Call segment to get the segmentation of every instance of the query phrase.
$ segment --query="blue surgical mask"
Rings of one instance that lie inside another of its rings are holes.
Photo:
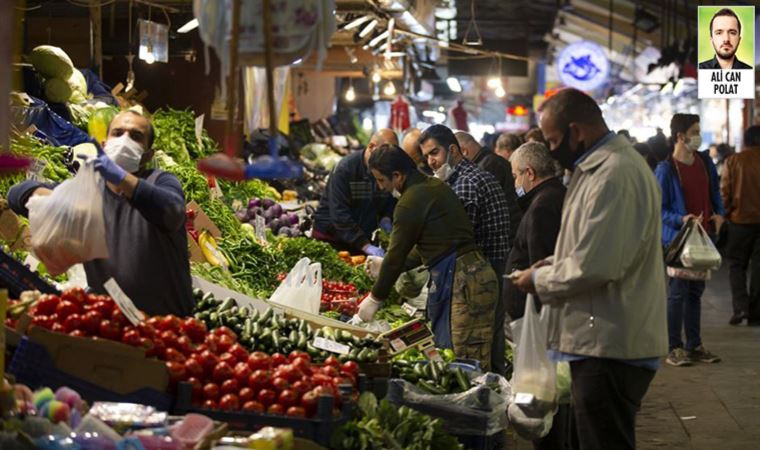
[[[521,197],[525,196],[526,193],[523,187],[524,186],[519,186],[517,190],[516,191],[517,197]]]

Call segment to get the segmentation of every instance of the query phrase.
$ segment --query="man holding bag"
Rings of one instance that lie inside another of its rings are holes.
[[[183,190],[178,179],[172,174],[147,167],[153,156],[154,129],[147,118],[135,112],[125,111],[114,117],[109,127],[107,139],[93,165],[105,181],[103,189],[103,211],[109,258],[84,262],[89,287],[98,293],[106,294],[103,284],[113,278],[139,309],[150,315],[169,314],[188,315],[193,307],[193,301],[185,224],[185,203]],[[33,195],[49,195],[54,187],[30,179],[13,187],[8,194],[9,204],[16,213],[28,215],[27,203]]]
[[[432,323],[436,346],[443,348],[452,348],[458,357],[478,360],[485,371],[491,367],[491,347],[494,331],[494,311],[498,293],[498,285],[495,273],[475,242],[472,226],[464,208],[454,192],[443,181],[426,176],[418,171],[415,162],[398,146],[381,146],[370,158],[369,167],[379,186],[398,198],[388,251],[378,270],[371,274],[377,279],[370,294],[360,304],[358,315],[364,321],[371,321],[401,273],[419,265],[420,261],[430,270],[429,296],[427,302],[427,314]]]
[[[581,449],[635,449],[635,415],[659,365],[659,357],[667,352],[664,271],[661,245],[660,196],[656,181],[647,165],[625,137],[617,136],[608,129],[599,107],[591,97],[577,89],[563,89],[545,101],[541,108],[540,125],[553,157],[566,169],[573,171],[564,203],[560,229],[554,255],[521,272],[513,282],[520,289],[538,295],[544,307],[548,307],[549,331],[547,342],[550,357],[556,361],[568,361],[571,369],[573,408]]]
[[[662,244],[668,247],[683,226],[691,219],[701,218],[701,224],[709,234],[717,234],[724,221],[725,212],[721,198],[717,170],[708,155],[698,151],[701,146],[699,116],[691,114],[675,114],[671,121],[671,138],[674,147],[672,155],[658,164],[655,174],[662,190]],[[702,344],[700,331],[701,298],[705,288],[705,281],[669,277],[668,316],[669,354],[665,362],[673,366],[686,366],[695,362],[714,363],[720,361],[719,357],[706,350]],[[682,329],[686,337],[685,349],[682,339]]]

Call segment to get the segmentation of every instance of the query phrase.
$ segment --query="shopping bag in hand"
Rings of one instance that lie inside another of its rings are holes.
[[[311,263],[308,258],[303,258],[298,261],[275,291],[270,298],[270,302],[275,303],[280,305],[314,314],[319,314],[320,301],[322,292],[322,284],[321,263]]]
[[[721,255],[702,226],[699,220],[693,220],[689,222],[691,228],[688,233],[683,249],[680,255],[680,260],[684,267],[695,270],[717,270],[721,264]]]
[[[37,259],[44,263],[47,270],[51,275],[61,274],[74,265],[95,259],[108,257],[103,210],[103,187],[98,176],[95,172],[92,164],[85,164],[72,179],[67,180],[57,186],[49,196],[33,196],[27,203],[32,250]]]

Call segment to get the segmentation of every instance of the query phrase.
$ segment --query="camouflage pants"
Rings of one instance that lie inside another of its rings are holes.
[[[479,251],[473,251],[457,258],[451,304],[451,335],[455,354],[460,358],[474,359],[480,361],[483,370],[490,370],[491,360],[491,349],[494,332],[495,310],[499,290],[496,275],[492,267]]]

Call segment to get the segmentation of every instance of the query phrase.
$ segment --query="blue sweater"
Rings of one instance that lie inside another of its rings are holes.
[[[663,224],[662,239],[663,245],[668,246],[677,235],[683,224],[682,218],[688,214],[686,209],[684,193],[674,166],[674,162],[672,156],[658,164],[655,171],[655,175],[662,191],[662,216]],[[715,166],[710,158],[702,152],[696,152],[696,156],[701,158],[709,174],[709,190],[712,203],[713,213],[724,216],[725,212],[719,189],[718,175]]]

